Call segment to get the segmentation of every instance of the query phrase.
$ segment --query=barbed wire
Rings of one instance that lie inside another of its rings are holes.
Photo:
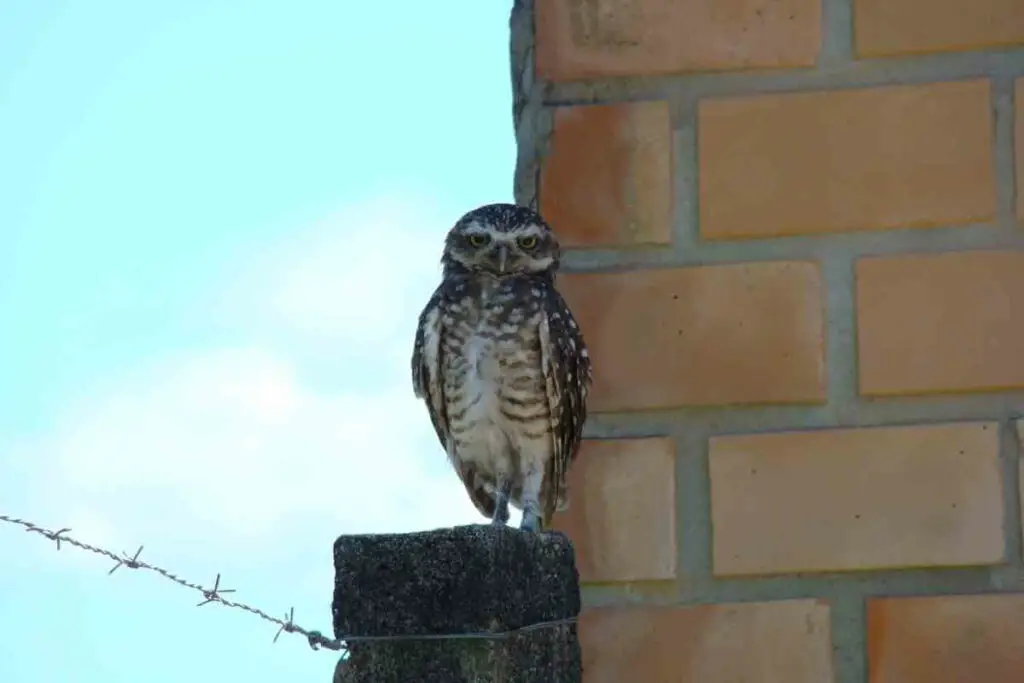
[[[576,617],[539,622],[510,630],[439,634],[401,634],[372,636],[362,635],[346,636],[340,639],[328,639],[320,631],[306,629],[294,622],[294,607],[290,608],[284,618],[275,617],[265,611],[247,604],[225,598],[225,593],[234,593],[235,589],[221,588],[221,574],[216,574],[212,588],[205,588],[199,584],[182,578],[172,572],[139,559],[144,546],[140,545],[134,554],[118,553],[81,541],[68,535],[70,528],[61,528],[55,531],[26,520],[0,513],[0,522],[22,527],[25,531],[39,534],[55,542],[59,552],[62,542],[80,549],[112,560],[116,563],[106,574],[111,575],[120,568],[149,571],[186,588],[197,591],[205,598],[195,606],[200,607],[210,603],[216,603],[254,615],[279,627],[272,642],[276,643],[282,633],[296,633],[306,637],[312,650],[323,648],[348,654],[348,644],[358,642],[389,642],[473,639],[496,640],[534,631],[577,623]]]
[[[182,578],[172,572],[139,559],[144,546],[140,546],[131,556],[126,553],[118,554],[114,552],[79,540],[67,535],[72,530],[66,527],[53,531],[29,521],[0,513],[0,521],[22,527],[27,531],[37,533],[55,542],[59,552],[62,542],[97,555],[113,560],[115,564],[106,574],[111,575],[121,567],[136,570],[145,570],[153,572],[179,585],[200,592],[204,598],[196,607],[200,607],[210,603],[217,603],[250,613],[279,627],[272,641],[276,643],[282,633],[297,633],[306,637],[311,647],[316,650],[322,647],[337,651],[347,650],[343,641],[328,639],[318,631],[305,629],[294,622],[294,608],[290,608],[284,619],[270,615],[265,611],[241,602],[234,601],[224,597],[225,593],[232,593],[236,590],[221,587],[221,574],[216,574],[212,588],[206,588],[199,584]]]

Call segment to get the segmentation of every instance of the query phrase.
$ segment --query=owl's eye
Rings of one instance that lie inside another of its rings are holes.
[[[489,237],[484,234],[475,233],[469,235],[469,242],[472,246],[477,247],[481,247],[488,243]]]
[[[537,236],[525,236],[518,238],[517,242],[520,247],[525,250],[530,250],[536,247],[537,243]]]

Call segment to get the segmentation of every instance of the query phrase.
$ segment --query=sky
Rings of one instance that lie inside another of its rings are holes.
[[[439,279],[442,236],[462,213],[486,202],[511,201],[515,156],[509,76],[508,0],[340,2],[336,0],[0,0],[0,511],[118,552],[126,551],[204,585],[219,572],[232,597],[279,616],[294,606],[296,623],[331,635],[332,543],[339,534],[410,531],[483,521],[471,506],[435,439],[424,406],[412,395],[409,362],[417,314]],[[284,635],[274,643],[275,626],[217,604],[196,608],[201,596],[150,573],[122,569],[108,577],[109,561],[0,522],[0,682],[330,681],[337,654],[312,650],[300,635]]]

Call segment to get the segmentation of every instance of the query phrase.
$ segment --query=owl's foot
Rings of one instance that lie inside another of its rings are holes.
[[[495,491],[495,512],[491,522],[491,526],[505,526],[510,518],[509,508],[509,498],[511,491],[511,484],[499,481]]]
[[[539,515],[531,509],[524,509],[521,522],[519,528],[524,531],[533,532],[537,532],[541,530],[541,520]]]
[[[541,507],[539,502],[543,479],[543,470],[536,466],[530,468],[526,473],[524,478],[522,498],[522,507],[523,511],[520,529],[525,531],[536,532],[541,531],[542,523],[540,512]]]
[[[508,521],[508,514],[502,516],[497,510],[495,514],[492,518],[490,524],[493,527],[501,527],[506,525]]]

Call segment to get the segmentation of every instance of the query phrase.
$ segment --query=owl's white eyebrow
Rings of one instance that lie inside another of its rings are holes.
[[[518,228],[507,233],[511,237],[526,236],[530,235],[540,237],[543,232],[539,226],[535,225],[529,225],[522,228]]]

